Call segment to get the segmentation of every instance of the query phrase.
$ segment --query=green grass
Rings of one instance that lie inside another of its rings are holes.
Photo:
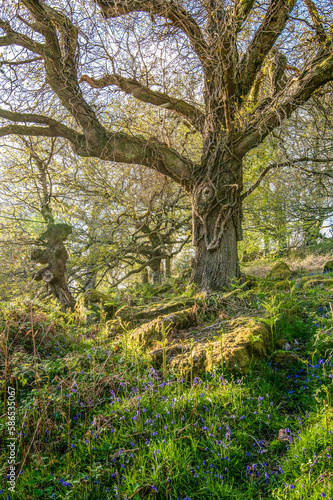
[[[331,483],[333,475],[332,397],[333,393],[333,347],[332,318],[328,303],[315,308],[320,293],[324,304],[327,291],[300,291],[295,299],[303,300],[302,315],[289,317],[283,313],[291,299],[290,292],[277,292],[277,301],[282,303],[276,326],[276,338],[299,339],[302,343],[299,362],[284,369],[274,366],[269,359],[255,366],[244,376],[234,376],[217,366],[214,373],[195,379],[192,385],[181,380],[179,375],[169,372],[164,380],[162,372],[155,371],[145,355],[128,344],[127,336],[107,337],[103,323],[87,327],[73,317],[65,316],[53,308],[35,310],[31,319],[29,308],[23,305],[19,311],[3,306],[0,313],[2,336],[1,366],[8,360],[12,381],[6,384],[14,384],[25,441],[19,436],[17,443],[16,473],[20,472],[15,493],[9,495],[9,499],[71,499],[75,500],[138,499],[229,499],[238,500],[331,498],[333,494]],[[0,458],[2,472],[0,500],[8,497],[6,479],[7,451]],[[262,284],[258,294],[250,299],[257,304],[268,300]],[[285,431],[286,441],[277,440],[281,429]],[[0,434],[8,438],[1,419]],[[32,328],[35,335],[35,350],[32,339]]]

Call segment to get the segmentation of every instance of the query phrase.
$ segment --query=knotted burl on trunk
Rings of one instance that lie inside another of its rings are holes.
[[[196,247],[199,238],[203,238],[208,251],[212,252],[218,249],[229,224],[232,223],[235,228],[237,236],[237,240],[241,240],[241,206],[239,196],[239,184],[230,184],[220,187],[213,184],[212,182],[206,181],[195,187],[192,196],[192,205],[195,219],[193,239],[193,243]]]
[[[45,232],[39,235],[40,247],[32,249],[31,258],[32,261],[47,266],[38,270],[32,278],[36,281],[44,281],[52,294],[61,304],[63,312],[69,309],[73,310],[75,305],[75,301],[70,292],[67,285],[66,274],[66,262],[69,256],[64,243],[72,231],[71,226],[63,223],[57,224],[49,223]]]
[[[242,237],[242,230],[241,226],[242,220],[241,194],[242,186],[242,163],[223,158],[222,152],[219,157],[210,159],[198,175],[191,192],[193,215],[193,244],[196,248],[192,277],[192,281],[200,286],[201,290],[212,291],[221,290],[229,287],[232,280],[240,277],[240,273],[237,252],[237,243]]]

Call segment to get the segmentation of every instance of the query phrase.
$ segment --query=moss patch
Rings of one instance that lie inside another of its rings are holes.
[[[199,294],[194,297],[185,297],[183,296],[157,302],[152,304],[141,306],[133,307],[126,305],[119,309],[116,314],[116,317],[122,321],[135,323],[143,319],[152,319],[162,315],[164,315],[178,311],[183,309],[187,309],[195,305],[203,306],[205,295],[203,294]]]
[[[271,270],[267,277],[270,278],[281,280],[286,280],[290,278],[292,274],[291,270],[288,265],[284,262],[280,262],[276,263],[274,267]]]
[[[131,335],[131,339],[134,344],[138,344],[145,349],[150,348],[154,343],[163,340],[163,333],[171,329],[183,329],[195,324],[196,322],[196,317],[193,312],[192,308],[184,310],[167,315],[161,316],[148,323],[145,324],[135,329]]]
[[[298,355],[289,351],[279,350],[272,354],[272,362],[278,366],[278,367],[282,367],[284,368],[288,367],[292,364],[296,363],[301,360],[300,359]]]
[[[319,279],[314,278],[316,279],[311,279],[305,282],[304,284],[304,288],[307,289],[316,287],[327,288],[332,288],[333,286],[333,280],[332,278],[328,278],[324,279],[325,278]]]
[[[88,289],[83,295],[84,301],[84,305],[87,306],[91,304],[99,304],[100,302],[104,302],[108,300],[109,297],[105,294],[97,290],[93,289]]]
[[[183,374],[183,377],[189,379],[192,366],[192,376],[198,376],[207,371],[212,371],[216,365],[222,363],[229,370],[236,373],[244,373],[248,370],[252,360],[258,360],[267,357],[269,348],[271,342],[269,330],[266,325],[254,319],[245,317],[232,321],[230,324],[232,331],[223,336],[221,351],[221,341],[216,341],[209,343],[195,343],[192,349],[192,356],[188,345],[186,351],[183,355],[177,355],[170,361],[169,366],[174,369]]]

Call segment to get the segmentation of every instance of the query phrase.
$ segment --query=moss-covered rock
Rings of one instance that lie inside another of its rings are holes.
[[[249,288],[253,288],[256,287],[259,281],[259,279],[257,276],[249,274],[246,274],[245,277],[246,286]]]
[[[328,288],[332,286],[332,278],[326,277],[328,278],[323,278],[322,274],[319,275],[315,275],[310,277],[308,276],[304,276],[300,278],[299,278],[295,281],[295,285],[296,289],[307,288],[307,289],[312,288],[317,286],[326,287],[326,283]]]
[[[195,343],[192,348],[192,354],[188,345],[185,354],[176,356],[168,362],[170,367],[183,374],[183,377],[189,379],[192,365],[192,376],[198,376],[207,371],[212,371],[216,365],[222,363],[229,370],[236,373],[245,373],[248,369],[252,360],[258,360],[267,357],[271,341],[268,327],[255,319],[247,318],[243,318],[232,321],[230,325],[233,330],[223,336],[222,347],[220,341],[216,341],[209,343]]]
[[[161,368],[161,367],[163,363],[163,348],[154,349],[154,350],[150,352],[149,351],[149,355],[155,368]],[[177,344],[175,345],[167,346],[165,349],[167,362],[169,363],[171,359],[177,355],[181,354],[182,348],[181,344]],[[184,352],[187,352],[189,346],[185,346],[184,348]]]
[[[104,302],[109,298],[106,294],[94,289],[88,289],[83,295],[84,301],[84,305],[87,306],[91,304],[99,304]]]
[[[188,309],[158,317],[150,322],[142,325],[134,330],[131,335],[131,339],[134,344],[138,344],[141,348],[148,349],[155,343],[162,340],[164,332],[174,329],[180,330],[196,324],[196,316],[191,308]]]
[[[313,287],[328,288],[332,288],[333,286],[333,279],[331,278],[324,278],[320,279],[316,278],[311,278],[304,283],[304,289],[315,288]]]
[[[275,284],[275,288],[278,290],[290,290],[291,283],[287,278],[286,280],[280,281]]]
[[[115,310],[116,308],[112,297],[104,293],[94,289],[89,289],[83,294],[82,298],[85,309],[86,308],[90,323],[93,320],[94,316],[100,314],[101,305],[106,314],[106,317],[110,319],[114,316]]]
[[[277,263],[276,263],[274,267],[271,270],[267,277],[269,278],[281,280],[286,280],[290,278],[292,274],[292,273],[289,267],[285,262],[281,261]]]
[[[331,272],[329,273],[333,272],[333,260],[331,260],[327,262],[326,263],[323,270],[324,273]]]
[[[280,350],[290,350],[291,348],[291,346],[288,340],[289,339],[283,338],[279,339],[275,342],[276,347]]]
[[[199,294],[194,297],[185,297],[183,296],[161,301],[142,306],[133,307],[126,305],[119,309],[116,313],[116,317],[125,322],[131,322],[134,324],[140,320],[145,319],[152,319],[162,315],[164,315],[185,309],[187,309],[195,305],[202,306],[204,303],[205,294]]]
[[[296,353],[289,351],[283,350],[279,350],[275,352],[274,352],[272,356],[272,362],[273,364],[278,366],[279,367],[286,368],[293,364],[297,363],[300,359],[298,355]]]

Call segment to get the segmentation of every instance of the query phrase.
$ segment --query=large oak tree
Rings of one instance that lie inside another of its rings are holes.
[[[320,88],[333,79],[332,16],[329,2],[308,0],[96,0],[96,12],[91,4],[67,1],[22,0],[9,6],[5,1],[0,27],[3,31],[0,46],[5,47],[5,59],[1,60],[4,100],[0,115],[4,122],[0,130],[1,137],[14,134],[29,136],[60,137],[69,141],[77,155],[115,162],[143,165],[161,172],[183,186],[191,198],[193,210],[193,242],[196,252],[193,280],[205,290],[221,289],[240,274],[237,253],[237,242],[242,236],[242,201],[249,193],[243,191],[243,158]],[[105,104],[116,89],[147,105],[167,109],[170,114],[181,116],[191,132],[202,136],[200,159],[188,156],[150,134],[136,135],[114,125]],[[160,50],[159,44],[164,44],[164,65],[153,69],[154,54]],[[190,101],[186,90],[192,76],[197,86]],[[172,74],[175,86],[164,82]],[[97,32],[99,41],[95,46],[94,58],[91,46],[96,40]],[[105,60],[109,58],[102,75],[101,63]],[[264,170],[254,188],[264,176]],[[180,88],[186,89],[180,97]],[[142,63],[135,64],[139,56]]]

